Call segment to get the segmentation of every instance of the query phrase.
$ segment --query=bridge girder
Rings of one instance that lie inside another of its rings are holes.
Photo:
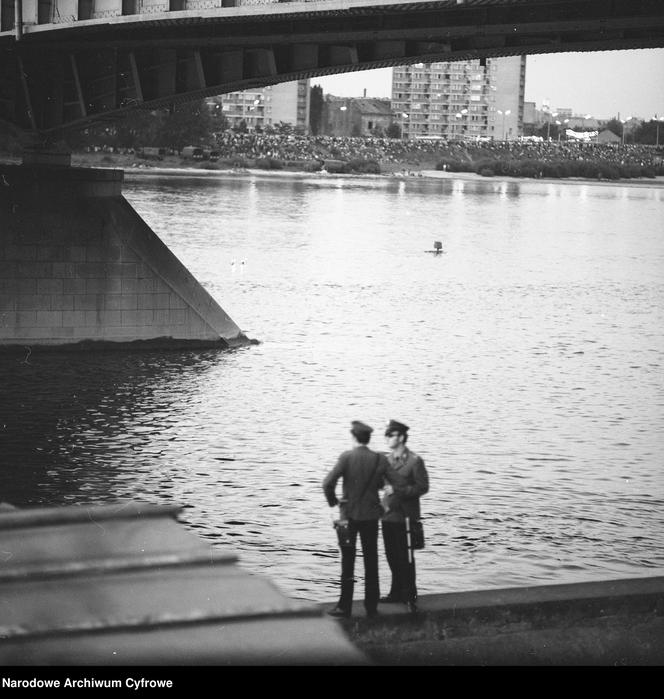
[[[333,2],[328,10],[319,2],[314,11],[304,3],[265,5],[263,14],[238,8],[201,12],[179,11],[32,27],[31,31],[0,33],[0,119],[17,131],[43,139],[55,138],[65,131],[105,120],[112,120],[135,108],[153,109],[159,106],[301,78],[414,63],[542,53],[664,47],[664,3],[656,0],[490,0],[460,4],[453,0],[395,4],[389,0]]]

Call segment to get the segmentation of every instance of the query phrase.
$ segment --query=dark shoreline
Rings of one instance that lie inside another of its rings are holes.
[[[411,176],[397,173],[371,174],[340,174],[307,172],[296,170],[286,170],[270,171],[252,168],[244,169],[223,169],[151,167],[141,168],[124,168],[125,176],[157,176],[226,177],[230,175],[237,177],[281,178],[285,179],[350,180],[405,181],[461,180],[488,183],[512,182],[517,183],[549,183],[574,185],[585,184],[607,186],[664,187],[664,176],[644,179],[599,180],[590,178],[522,178],[498,175],[487,177],[473,173],[456,172],[456,173],[425,169],[412,172]]]
[[[501,175],[485,176],[469,172],[453,172],[436,170],[432,162],[416,167],[405,162],[402,168],[396,168],[389,172],[373,173],[341,173],[309,172],[301,169],[287,168],[273,170],[216,166],[212,167],[195,166],[189,167],[178,164],[156,164],[123,156],[92,157],[87,154],[72,154],[72,167],[99,169],[122,170],[126,178],[135,176],[196,177],[247,177],[300,179],[365,181],[374,180],[381,182],[390,181],[416,181],[457,180],[492,183],[508,182],[517,183],[556,183],[572,185],[583,184],[587,185],[649,187],[664,187],[664,176],[645,178],[602,179],[573,177],[565,178],[536,178]],[[18,165],[22,162],[19,157],[13,157],[6,154],[0,154],[0,165]]]

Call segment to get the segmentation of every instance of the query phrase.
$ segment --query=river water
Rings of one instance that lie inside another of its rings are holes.
[[[358,418],[376,427],[372,446],[384,449],[383,427],[391,417],[411,425],[410,447],[425,458],[432,488],[422,501],[428,548],[418,553],[418,590],[426,593],[664,574],[664,187],[654,185],[453,179],[209,174],[150,175],[127,173],[124,195],[247,334],[262,344],[228,352],[208,351],[30,355],[0,359],[1,497],[20,506],[83,504],[126,498],[183,505],[182,523],[221,548],[234,547],[244,569],[268,576],[290,597],[319,601],[335,598],[339,571],[338,549],[320,482],[341,451],[350,447],[349,422]],[[443,242],[444,255],[428,254],[435,240]],[[386,564],[381,560],[382,592],[389,584]]]

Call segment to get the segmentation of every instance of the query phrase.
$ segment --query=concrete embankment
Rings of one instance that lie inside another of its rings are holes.
[[[122,197],[122,171],[32,165],[0,166],[0,350],[23,351],[26,346],[77,349],[227,347],[243,346],[250,342],[230,317]]]
[[[662,665],[664,661],[664,576],[634,579],[424,595],[418,601],[419,614],[410,615],[402,605],[380,604],[378,619],[366,619],[361,601],[355,603],[353,617],[340,621],[351,640],[374,663],[381,665],[470,665],[484,666],[515,665],[623,665]]]

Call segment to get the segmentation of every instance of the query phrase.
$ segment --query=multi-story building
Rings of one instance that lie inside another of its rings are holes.
[[[305,133],[309,132],[310,87],[308,78],[262,88],[230,93],[219,96],[216,100],[221,106],[222,112],[231,127],[237,127],[243,120],[249,131],[260,130],[268,126],[275,126],[281,123],[290,124],[293,128]]]
[[[542,103],[542,108],[536,111],[536,117],[538,125],[545,125],[548,123],[555,123],[556,120],[566,124],[574,117],[572,108],[565,107],[551,108],[547,101]]]
[[[289,124],[296,128],[301,129],[305,133],[309,133],[310,101],[310,82],[308,78],[296,81],[278,84],[267,89],[267,96],[271,98],[266,107],[267,116],[273,126],[281,122]]]
[[[538,111],[536,108],[536,102],[524,101],[523,122],[523,136],[529,136],[534,135],[535,131],[539,128],[539,122]]]
[[[507,57],[493,59],[416,64],[393,69],[392,88],[392,108],[404,138],[424,138],[441,137],[449,139],[480,139],[513,140],[522,134],[523,128],[526,57]]]

